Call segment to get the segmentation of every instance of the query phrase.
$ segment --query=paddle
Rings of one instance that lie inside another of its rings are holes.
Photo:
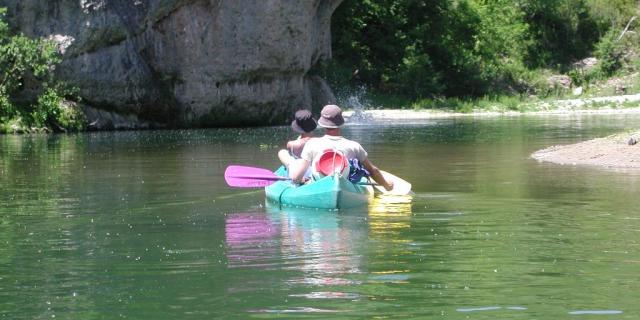
[[[411,194],[412,184],[386,171],[380,170],[381,173],[385,179],[385,180],[393,182],[393,189],[388,191],[382,186],[378,184],[374,185],[374,188],[380,192],[385,195],[406,195]]]
[[[225,171],[225,180],[229,186],[241,188],[258,188],[268,186],[278,181],[287,180],[291,180],[290,178],[276,175],[268,169],[244,166],[236,165],[230,165]],[[379,186],[377,183],[360,182],[361,185],[368,185]]]
[[[268,186],[278,181],[287,180],[291,180],[287,177],[278,176],[268,169],[244,166],[236,165],[227,166],[224,177],[227,184],[232,187],[245,188],[258,188]],[[372,185],[383,194],[396,195],[405,195],[411,193],[411,184],[400,178],[385,171],[380,171],[386,179],[394,182],[394,187],[392,190],[388,191],[378,184],[374,183],[357,183],[364,185]]]
[[[231,165],[226,168],[224,177],[227,184],[232,187],[245,188],[256,188],[268,186],[279,180],[290,180],[286,177],[278,176],[271,171],[267,169],[235,165]]]

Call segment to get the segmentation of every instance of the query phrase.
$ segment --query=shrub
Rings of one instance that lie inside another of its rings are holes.
[[[73,92],[62,82],[55,79],[54,74],[55,67],[62,61],[54,42],[43,39],[31,39],[21,34],[11,35],[7,24],[4,20],[6,9],[0,8],[0,120],[4,132],[9,131],[4,124],[11,123],[14,127],[18,125],[23,126],[52,129],[57,131],[76,130],[82,129],[84,125],[84,119],[76,111],[63,110],[62,104],[65,98],[74,98]]]
[[[602,74],[604,76],[610,76],[622,66],[622,62],[621,59],[623,55],[622,47],[616,38],[617,38],[616,31],[611,28],[602,38],[596,46],[595,55],[599,60],[598,65],[598,69]]]

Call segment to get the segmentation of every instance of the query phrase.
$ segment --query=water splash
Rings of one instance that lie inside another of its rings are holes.
[[[345,108],[350,109],[354,111],[352,115],[349,119],[349,123],[359,123],[357,124],[367,123],[371,122],[372,118],[371,115],[366,114],[365,110],[371,107],[371,101],[366,98],[367,90],[366,86],[360,86],[352,92],[347,93],[344,98],[342,104]]]

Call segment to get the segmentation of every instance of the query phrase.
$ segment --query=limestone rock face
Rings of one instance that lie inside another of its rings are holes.
[[[299,107],[316,108],[335,100],[324,80],[310,72],[319,62],[331,58],[330,17],[342,0],[36,0],[0,0],[0,7],[7,7],[10,25],[28,36],[50,38],[58,43],[64,59],[57,71],[64,80],[79,88],[83,103],[102,111],[93,113],[115,112],[121,115],[132,116],[146,123],[157,123],[169,126],[222,126],[284,123]]]

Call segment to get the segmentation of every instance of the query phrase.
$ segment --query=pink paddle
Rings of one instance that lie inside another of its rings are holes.
[[[277,181],[290,180],[288,177],[278,176],[268,169],[244,166],[236,165],[227,166],[224,177],[226,182],[230,187],[245,188],[259,188],[271,185]],[[359,182],[358,185],[368,185],[379,186],[376,183]]]
[[[228,185],[232,187],[245,188],[258,188],[268,186],[277,181],[284,180],[289,180],[289,178],[275,175],[273,172],[267,169],[244,166],[236,165],[230,165],[225,171],[225,180]]]

